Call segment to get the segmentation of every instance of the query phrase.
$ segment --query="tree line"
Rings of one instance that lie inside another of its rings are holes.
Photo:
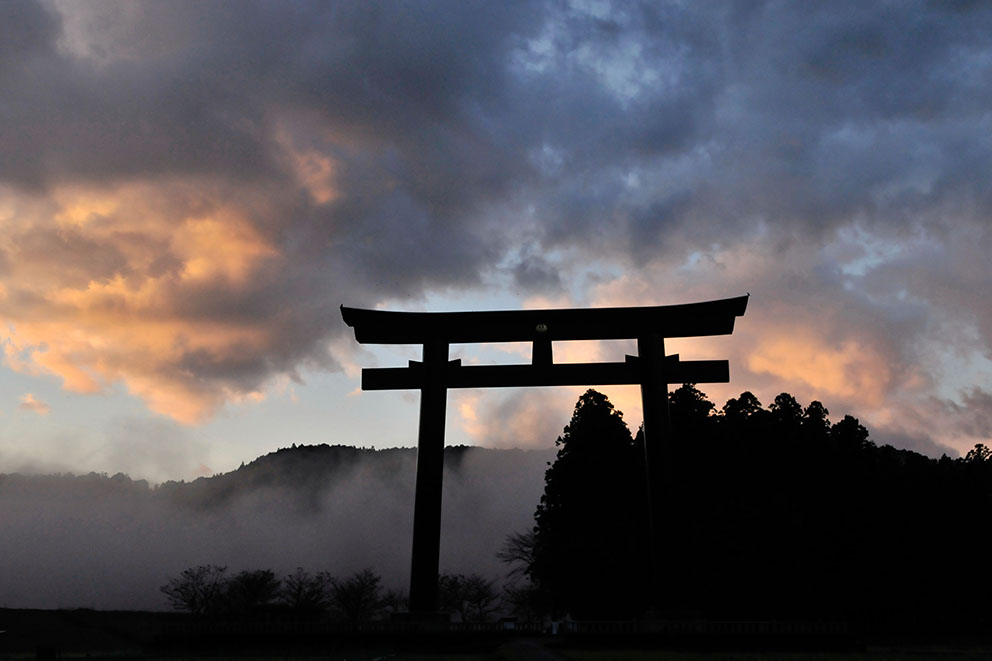
[[[244,570],[230,575],[225,566],[201,565],[183,570],[178,576],[171,577],[160,589],[173,609],[185,612],[197,618],[216,617],[252,618],[290,616],[296,619],[327,619],[355,627],[388,618],[392,613],[407,610],[407,598],[405,592],[383,588],[381,576],[371,568],[362,569],[340,579],[327,572],[310,572],[300,568],[281,578],[271,570]],[[474,573],[467,575],[444,572],[439,579],[440,608],[462,622],[488,622],[501,610],[503,599],[495,581]]]
[[[558,455],[546,473],[546,484],[532,530],[510,535],[499,555],[519,578],[509,589],[518,612],[590,619],[639,617],[649,610],[674,617],[842,619],[866,627],[899,629],[985,627],[992,621],[992,576],[985,565],[992,538],[988,523],[992,494],[992,450],[980,444],[960,459],[927,457],[911,451],[876,445],[857,419],[849,415],[832,424],[827,409],[817,400],[805,406],[783,392],[766,409],[750,391],[730,400],[720,410],[690,383],[670,392],[671,444],[658,502],[650,502],[645,488],[643,432],[632,435],[621,414],[603,394],[590,390],[579,398],[570,421],[557,441]],[[648,507],[654,507],[662,524],[654,558],[648,552]]]

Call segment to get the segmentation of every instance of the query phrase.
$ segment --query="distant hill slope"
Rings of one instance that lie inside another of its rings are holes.
[[[25,607],[165,608],[158,588],[167,577],[196,564],[226,564],[233,570],[265,567],[286,574],[298,566],[341,574],[366,566],[377,568],[389,584],[404,588],[408,575],[416,460],[414,449],[373,450],[345,446],[319,445],[280,449],[229,472],[188,482],[167,482],[157,486],[122,475],[0,475],[0,520],[4,520],[7,543],[0,550],[0,606]],[[543,489],[543,475],[555,449],[536,451],[456,447],[446,448],[441,567],[462,572],[476,571],[495,576],[504,571],[493,556],[507,533],[531,527],[533,513]]]
[[[159,491],[172,501],[190,506],[208,508],[221,506],[242,495],[261,489],[284,489],[295,492],[305,499],[333,488],[336,483],[361,467],[381,479],[407,480],[405,472],[415,467],[416,450],[412,448],[368,449],[349,446],[320,444],[295,446],[280,449],[260,457],[232,471],[185,482],[170,481],[158,486]],[[447,448],[446,457],[450,457],[455,448]],[[484,448],[471,448],[486,453]]]

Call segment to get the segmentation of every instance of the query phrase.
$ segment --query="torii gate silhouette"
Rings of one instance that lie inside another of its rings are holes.
[[[345,323],[354,329],[357,342],[379,344],[423,344],[423,359],[401,368],[367,368],[362,370],[362,390],[420,389],[421,393],[410,588],[410,611],[414,614],[429,614],[437,610],[445,413],[447,388],[640,384],[643,408],[653,594],[658,594],[661,578],[658,563],[660,521],[657,507],[671,482],[671,440],[668,400],[668,383],[729,383],[729,364],[726,360],[681,361],[678,355],[665,356],[665,339],[732,334],[736,317],[743,315],[750,295],[740,297],[677,305],[642,307],[422,313],[340,308]],[[554,364],[552,341],[636,339],[638,356],[626,356],[625,362]],[[447,359],[450,343],[529,342],[533,343],[531,364],[462,366],[460,361]]]

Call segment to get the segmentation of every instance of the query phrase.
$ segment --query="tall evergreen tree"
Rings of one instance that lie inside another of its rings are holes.
[[[643,534],[643,466],[621,412],[615,409],[606,396],[594,390],[589,390],[578,399],[570,422],[556,442],[559,448],[555,462],[546,472],[546,487],[535,515],[535,557],[528,573],[541,591],[552,596],[552,610],[584,618],[626,617],[635,614],[642,600]]]

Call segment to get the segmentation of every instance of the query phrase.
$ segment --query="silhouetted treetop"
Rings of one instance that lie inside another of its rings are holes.
[[[762,405],[755,395],[749,391],[744,391],[739,398],[732,398],[726,402],[722,409],[724,416],[729,420],[735,422],[743,421],[755,414],[764,411]]]
[[[822,443],[827,437],[830,430],[829,411],[825,408],[821,402],[814,400],[807,406],[803,412],[800,427],[804,438],[807,442]]]
[[[573,451],[588,444],[595,444],[600,450],[603,443],[609,444],[613,443],[628,444],[631,440],[629,429],[624,421],[622,412],[616,410],[606,396],[590,388],[578,399],[569,424],[565,426],[563,433],[556,441],[556,445],[560,447],[559,456],[566,456]]]
[[[787,393],[779,393],[775,398],[769,409],[773,414],[775,419],[781,423],[789,423],[798,422],[802,415],[803,411],[802,407],[793,396]]]
[[[869,431],[854,417],[846,414],[843,419],[831,427],[829,436],[839,449],[850,451],[871,449],[875,447],[874,443],[869,440]]]
[[[685,424],[700,423],[713,414],[716,407],[706,397],[704,393],[697,389],[694,384],[685,384],[670,393],[669,398],[673,421],[678,424]]]
[[[964,462],[969,463],[980,463],[992,461],[992,449],[980,443],[968,452],[964,458]]]

